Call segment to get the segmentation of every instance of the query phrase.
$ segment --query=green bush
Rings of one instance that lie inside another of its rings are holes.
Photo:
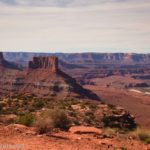
[[[34,121],[34,117],[31,113],[27,113],[21,116],[19,116],[19,117],[16,121],[16,123],[21,124],[28,126],[31,126],[33,123]]]
[[[34,100],[33,106],[38,109],[42,108],[44,106],[44,102],[41,100],[36,100],[35,102]]]
[[[95,117],[92,111],[89,111],[85,112],[84,120],[83,121],[88,124],[92,124],[93,120],[94,122]]]
[[[91,124],[92,122],[92,118],[88,116],[85,116],[84,118],[84,122],[88,124]]]
[[[92,110],[96,110],[97,106],[98,105],[94,103],[90,103],[92,104],[89,104],[89,108]]]
[[[115,109],[117,107],[115,105],[109,104],[108,103],[108,107],[111,109]]]
[[[69,116],[73,117],[77,117],[77,113],[74,111],[70,111],[69,114]]]
[[[114,127],[113,122],[110,118],[109,116],[104,115],[102,119],[102,123],[103,122],[105,127]]]

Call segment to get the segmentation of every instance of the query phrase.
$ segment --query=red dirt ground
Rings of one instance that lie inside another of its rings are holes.
[[[33,130],[32,128],[28,128],[24,126],[20,125],[13,125],[5,126],[1,125],[0,128],[0,146],[7,145],[12,146],[16,146],[16,150],[20,145],[20,149],[31,150],[80,150],[109,150],[120,150],[122,146],[129,150],[148,150],[148,144],[147,146],[138,141],[133,140],[129,139],[124,140],[108,139],[110,138],[100,139],[95,135],[100,133],[101,132],[92,128],[91,131],[95,132],[95,134],[76,134],[72,132],[59,132],[54,134],[44,135],[36,135]],[[73,131],[74,130],[78,130],[80,131],[84,130],[84,132],[87,130],[88,133],[89,129],[90,128],[86,129],[87,128],[85,127],[74,127]]]

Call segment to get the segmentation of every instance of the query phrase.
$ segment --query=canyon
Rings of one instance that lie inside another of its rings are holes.
[[[4,144],[8,143],[9,146],[13,146],[17,143],[24,143],[24,145],[19,145],[29,149],[54,149],[59,150],[63,148],[68,149],[91,149],[125,149],[133,150],[136,149],[149,149],[149,139],[150,135],[148,130],[150,122],[149,118],[150,110],[150,98],[148,93],[150,92],[150,54],[124,54],[120,53],[112,54],[87,53],[79,54],[68,54],[58,53],[54,54],[38,53],[4,53],[0,52],[0,121],[1,125],[0,136],[0,143]],[[144,140],[142,135],[147,136]],[[85,147],[82,146],[86,143]]]

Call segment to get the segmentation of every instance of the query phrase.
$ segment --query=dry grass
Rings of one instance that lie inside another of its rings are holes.
[[[34,124],[37,128],[37,132],[41,134],[52,131],[54,127],[55,128],[58,128],[62,130],[67,130],[69,128],[69,124],[70,122],[65,112],[63,111],[65,110],[55,109],[49,109],[45,111],[38,117],[37,118]]]
[[[145,129],[139,128],[136,129],[136,130],[130,133],[133,138],[138,139],[147,144],[150,144],[150,131]]]

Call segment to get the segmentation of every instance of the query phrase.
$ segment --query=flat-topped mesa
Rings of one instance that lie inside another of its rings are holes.
[[[53,72],[57,72],[58,70],[58,58],[54,56],[49,56],[51,57],[33,57],[33,59],[34,60],[30,61],[29,62],[28,68],[31,69],[48,69]]]

